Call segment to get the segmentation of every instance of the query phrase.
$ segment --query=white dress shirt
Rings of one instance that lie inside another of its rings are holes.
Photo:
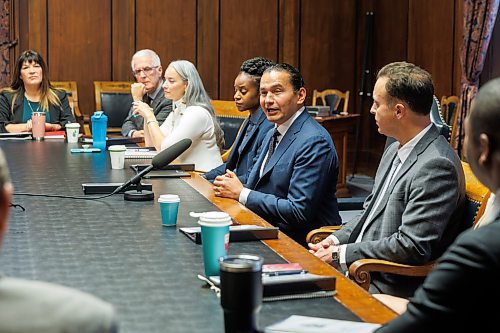
[[[195,164],[195,170],[200,171],[209,171],[223,163],[220,152],[216,139],[214,128],[214,121],[209,111],[200,106],[192,106],[188,107],[181,101],[177,101],[173,103],[173,110],[168,116],[160,128],[165,137],[161,144],[161,151],[169,147],[183,139],[188,138],[192,140],[192,144],[189,149],[179,156],[177,159],[180,163]]]

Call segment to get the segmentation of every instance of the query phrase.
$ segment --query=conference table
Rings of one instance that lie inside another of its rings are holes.
[[[234,200],[215,197],[210,183],[196,173],[191,173],[191,177],[142,180],[153,185],[156,200],[143,202],[124,201],[122,193],[102,199],[89,200],[92,196],[83,194],[82,183],[123,183],[134,175],[129,165],[150,162],[150,160],[126,160],[124,170],[111,170],[109,153],[71,153],[70,149],[79,147],[78,143],[70,144],[60,140],[49,140],[38,142],[27,140],[1,140],[0,145],[6,156],[14,187],[13,203],[25,207],[25,212],[18,207],[12,208],[8,230],[0,256],[1,273],[10,276],[52,282],[89,292],[113,304],[116,309],[121,332],[224,332],[223,312],[216,294],[196,276],[203,273],[202,249],[177,229],[181,227],[197,226],[197,220],[189,215],[190,211],[200,212],[218,210],[227,212],[237,223],[270,226],[267,222]],[[384,323],[397,315],[339,272],[310,254],[307,250],[280,232],[278,239],[262,241],[232,242],[229,246],[229,254],[254,254],[264,257],[264,263],[298,262],[311,273],[336,277],[337,294],[333,297],[264,302],[260,312],[259,325],[261,329],[293,314],[378,323]],[[162,227],[157,197],[166,193],[177,193],[181,199],[177,227]],[[73,198],[46,197],[39,194],[77,197]]]

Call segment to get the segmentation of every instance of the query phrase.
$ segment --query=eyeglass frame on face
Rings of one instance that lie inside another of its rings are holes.
[[[144,68],[132,71],[132,73],[135,77],[139,77],[141,74],[142,73],[147,76],[152,74],[154,69],[156,69],[161,66],[154,66],[150,67],[144,67]]]

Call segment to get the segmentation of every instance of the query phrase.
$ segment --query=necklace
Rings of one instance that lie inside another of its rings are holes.
[[[30,102],[27,98],[28,105],[32,113],[32,114],[39,111],[40,107],[40,102],[38,102],[38,105],[35,111],[33,109],[31,104],[31,100]],[[37,102],[32,102],[34,103],[35,103]]]

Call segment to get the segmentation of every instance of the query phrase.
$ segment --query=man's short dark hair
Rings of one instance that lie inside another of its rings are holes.
[[[478,93],[472,103],[472,107],[469,116],[469,127],[471,136],[468,140],[473,140],[477,143],[479,140],[479,135],[483,133],[487,134],[490,140],[491,144],[490,148],[493,152],[499,149],[498,145],[500,144],[500,132],[498,128],[500,117],[500,78],[496,78],[488,82],[480,88]]]
[[[277,71],[284,72],[288,73],[290,78],[290,82],[292,85],[295,92],[296,92],[301,88],[305,86],[305,84],[302,76],[300,72],[294,67],[286,63],[278,63],[267,68],[264,72],[264,73],[268,73],[273,71]]]
[[[415,112],[424,115],[429,114],[432,105],[434,93],[434,87],[432,77],[428,72],[413,64],[405,62],[394,62],[383,67],[377,74],[377,79],[384,77],[388,78],[385,88],[391,98],[400,100],[405,103]]]

